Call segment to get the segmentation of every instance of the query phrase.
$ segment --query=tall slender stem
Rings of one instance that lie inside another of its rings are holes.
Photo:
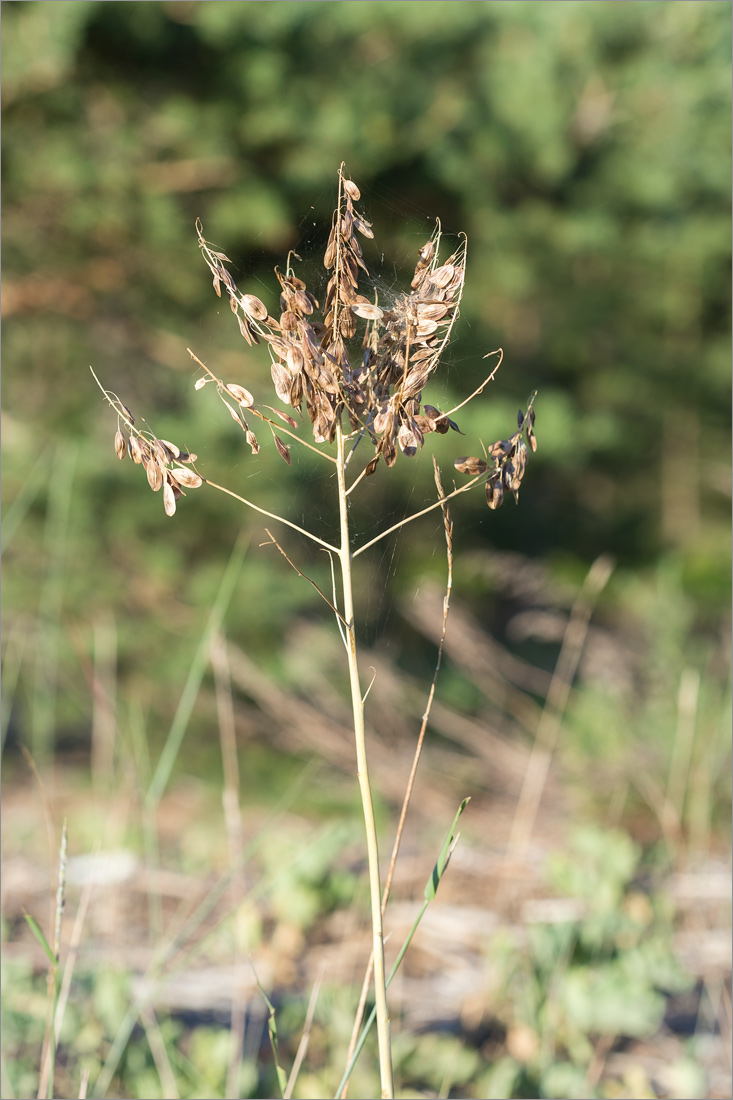
[[[358,776],[366,830],[372,920],[375,993],[382,1098],[392,1098],[394,1093],[391,1059],[390,1022],[387,1006],[380,879],[376,827],[367,764],[363,699],[360,685],[356,649],[351,562],[349,539],[348,502],[346,497],[344,439],[340,422],[337,427],[337,464],[341,543],[338,555],[342,574],[347,650],[354,723]]]

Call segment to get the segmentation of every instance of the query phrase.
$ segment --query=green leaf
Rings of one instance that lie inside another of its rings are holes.
[[[425,898],[428,902],[434,899],[439,883],[446,868],[458,837],[455,833],[455,827],[459,818],[464,811],[471,798],[467,797],[462,802],[455,816],[450,829],[437,860],[432,873],[426,885],[424,893]]]
[[[43,949],[54,967],[58,966],[58,961],[38,923],[32,915],[24,914],[25,919],[34,935]]]

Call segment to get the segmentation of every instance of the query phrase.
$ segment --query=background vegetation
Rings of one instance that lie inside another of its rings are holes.
[[[20,910],[42,904],[31,869],[48,861],[41,805],[18,747],[28,746],[44,778],[55,826],[68,813],[72,856],[103,841],[199,883],[229,866],[215,793],[221,774],[222,694],[196,654],[237,539],[246,556],[226,611],[244,816],[260,890],[208,946],[209,962],[251,948],[280,995],[285,1041],[297,1043],[320,943],[349,938],[327,923],[360,896],[361,853],[348,748],[311,773],[341,715],[339,659],[315,596],[262,541],[263,523],[206,490],[187,496],[173,521],[112,449],[113,424],[88,373],[88,366],[160,435],[197,451],[204,473],[284,514],[333,525],[330,491],[305,453],[288,470],[271,448],[253,458],[209,391],[196,395],[187,349],[255,392],[270,384],[266,353],[246,348],[198,257],[194,221],[233,258],[238,283],[275,307],[273,266],[295,248],[317,294],[340,161],[360,186],[377,238],[366,258],[381,300],[400,289],[435,221],[469,239],[463,311],[432,403],[448,408],[481,382],[485,353],[501,345],[506,358],[494,385],[459,421],[467,439],[442,437],[432,446],[442,466],[511,431],[516,410],[536,388],[538,448],[516,507],[489,514],[480,493],[456,501],[455,643],[439,686],[432,755],[411,842],[425,857],[415,878],[418,896],[457,797],[474,794],[464,831],[469,852],[503,852],[571,606],[594,559],[611,554],[616,568],[599,598],[560,730],[525,901],[541,890],[545,854],[582,824],[576,867],[594,866],[611,901],[589,924],[587,886],[565,869],[553,888],[582,903],[574,922],[539,921],[538,934],[505,943],[480,1007],[461,1005],[449,1022],[405,1017],[400,1040],[404,1095],[663,1095],[725,1095],[703,1045],[731,1020],[727,960],[682,959],[697,983],[693,1025],[670,1057],[679,1076],[665,1081],[639,1056],[609,1070],[630,1040],[669,1041],[661,992],[681,991],[679,936],[725,926],[730,914],[686,913],[679,876],[728,867],[729,804],[731,4],[719,2],[561,3],[100,3],[3,3],[3,736],[5,748],[5,862],[19,874],[4,891],[6,965],[16,966],[7,996],[3,1095],[28,1095],[37,1084],[43,981]],[[363,562],[359,593],[367,660],[380,670],[374,695],[386,829],[423,704],[414,684],[431,676],[444,572],[439,521],[432,518]],[[229,1034],[219,1018],[170,1001],[125,1048],[110,1095],[224,1095]],[[77,1090],[80,1064],[96,1077],[123,1020],[136,965],[127,946],[168,941],[168,914],[160,903],[91,927],[119,956],[82,968],[67,1016],[63,1088]],[[427,453],[378,474],[353,507],[365,533],[433,498]],[[333,1092],[358,966],[325,992],[300,1095]],[[456,872],[455,912],[484,904],[525,929],[519,901]],[[171,788],[152,821],[144,798],[172,722],[184,735]],[[240,1095],[269,1095],[274,1083],[249,1026]],[[204,677],[191,715],[178,706],[187,677],[192,695]],[[154,1051],[175,1051],[171,1083]],[[589,1023],[601,987],[610,1015]],[[589,823],[615,826],[606,849]],[[309,550],[285,539],[301,564]]]

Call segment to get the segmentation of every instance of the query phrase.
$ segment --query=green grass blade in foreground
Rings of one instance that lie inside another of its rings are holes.
[[[52,965],[56,967],[57,963],[56,958],[45,936],[36,919],[27,913],[23,915],[33,934],[43,949]]]
[[[238,541],[232,553],[209,616],[207,625],[191,665],[177,709],[148,791],[146,801],[146,811],[156,807],[167,785],[201,685],[209,658],[209,651],[212,638],[220,630],[223,619],[231,599],[249,543]]]
[[[387,988],[391,984],[430,902],[435,898],[439,884],[445,871],[460,834],[455,833],[456,825],[471,798],[467,797],[461,802],[424,891],[425,900],[422,905],[413,924],[406,937],[394,963],[386,982]],[[353,1054],[345,1070],[334,1096],[334,1100],[339,1100],[347,1081],[350,1076],[376,1017],[376,1005],[364,1024]]]
[[[0,532],[0,552],[5,552],[32,505],[53,464],[51,456],[53,445],[49,444],[39,457],[19,491],[7,509],[2,519],[2,528]]]
[[[268,1010],[268,1029],[278,1080],[281,1096],[284,1095],[287,1084],[287,1076],[279,1061],[278,1043],[276,1017],[275,1009],[267,994],[261,984],[255,973],[255,978],[258,987],[266,1003]]]

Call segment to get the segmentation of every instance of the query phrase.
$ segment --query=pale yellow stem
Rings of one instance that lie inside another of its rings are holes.
[[[349,544],[348,503],[346,494],[343,433],[339,422],[337,429],[337,465],[341,544],[338,554],[342,573],[344,605],[343,611],[346,624],[346,643],[353,710],[358,776],[366,831],[373,938],[375,994],[382,1098],[392,1098],[394,1094],[391,1058],[390,1025],[386,996],[386,989],[380,879],[376,827],[367,764],[363,698],[359,678],[356,648],[351,563],[352,557]]]

